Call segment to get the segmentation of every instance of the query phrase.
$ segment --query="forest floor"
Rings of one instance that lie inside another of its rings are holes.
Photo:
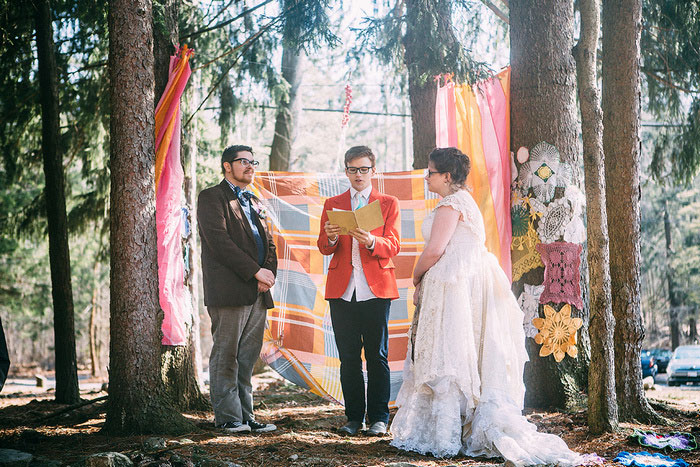
[[[105,402],[99,401],[57,416],[47,417],[65,407],[53,402],[53,391],[40,393],[10,384],[0,394],[0,448],[12,448],[65,465],[74,465],[90,454],[105,452],[120,452],[130,457],[138,466],[221,466],[228,465],[251,466],[425,466],[482,466],[503,464],[503,459],[477,459],[462,457],[439,459],[401,451],[389,445],[390,437],[342,437],[336,431],[345,421],[342,408],[280,379],[271,370],[255,377],[256,414],[259,421],[275,423],[278,427],[277,432],[262,434],[227,435],[214,428],[211,412],[194,412],[185,414],[198,426],[194,432],[179,436],[158,436],[166,442],[165,447],[149,451],[147,441],[151,436],[114,437],[103,433]],[[677,431],[693,432],[700,439],[700,387],[677,388],[658,385],[646,393],[655,408],[673,424],[666,426],[653,426],[624,423],[618,433],[595,436],[589,434],[584,411],[566,413],[526,409],[526,417],[542,431],[560,435],[571,448],[581,453],[596,453],[606,459],[606,466],[620,465],[611,461],[621,451],[637,452],[647,450],[628,439],[634,428],[666,433]],[[107,395],[99,389],[100,381],[81,381],[81,386],[93,388],[80,392],[85,400]],[[690,465],[700,466],[700,452],[669,454],[674,458],[682,458]],[[40,462],[31,465],[47,465]]]

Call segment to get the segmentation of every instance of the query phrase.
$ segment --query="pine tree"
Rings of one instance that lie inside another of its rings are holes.
[[[110,228],[110,355],[109,400],[105,429],[111,433],[185,432],[193,426],[171,407],[165,395],[160,370],[160,336],[155,211],[155,174],[154,71],[152,5],[150,0],[129,1],[111,0],[109,7],[109,59],[110,93],[112,104],[110,138],[111,191]]]

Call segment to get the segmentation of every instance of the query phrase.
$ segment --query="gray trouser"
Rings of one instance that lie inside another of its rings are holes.
[[[234,307],[207,307],[211,320],[211,328],[213,343],[209,362],[210,382],[210,393],[215,419],[216,427],[228,422],[239,422],[253,420],[252,371],[261,350],[266,318],[266,308],[261,294],[253,305]]]

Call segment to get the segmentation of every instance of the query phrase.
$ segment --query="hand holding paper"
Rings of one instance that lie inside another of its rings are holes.
[[[361,244],[368,248],[372,246],[374,242],[374,236],[370,233],[360,228],[354,228],[356,229],[351,229],[348,233]]]
[[[333,224],[329,221],[325,221],[327,222],[324,225],[324,230],[326,234],[326,235],[331,242],[335,242],[340,234],[341,230],[337,225]]]

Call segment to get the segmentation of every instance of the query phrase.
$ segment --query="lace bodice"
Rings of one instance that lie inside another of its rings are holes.
[[[432,212],[425,219],[422,226],[422,234],[427,244],[429,239],[437,209],[443,206],[448,206],[458,211],[462,214],[462,218],[458,223],[457,227],[448,245],[448,249],[457,245],[467,243],[481,246],[485,244],[485,231],[483,218],[476,203],[470,193],[466,190],[460,190],[443,198]]]

